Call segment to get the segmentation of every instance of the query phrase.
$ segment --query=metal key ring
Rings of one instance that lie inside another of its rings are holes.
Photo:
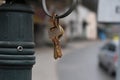
[[[78,0],[73,0],[73,1],[70,8],[63,14],[56,17],[56,18],[60,19],[58,18],[63,18],[69,15],[74,9],[76,5],[77,1]],[[45,12],[49,17],[53,17],[52,16],[49,12],[46,5],[46,0],[42,0],[42,5]]]

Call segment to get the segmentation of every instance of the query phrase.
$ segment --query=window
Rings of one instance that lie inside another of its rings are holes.
[[[109,43],[105,44],[102,48],[102,50],[106,50],[114,52],[116,51],[116,46],[115,45],[111,43]]]
[[[116,46],[113,44],[109,44],[108,46],[108,50],[114,52],[116,51]]]

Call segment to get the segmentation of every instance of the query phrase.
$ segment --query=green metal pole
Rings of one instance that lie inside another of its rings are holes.
[[[33,12],[32,8],[28,5],[22,4],[5,4],[1,6],[0,7],[0,80],[31,80],[32,72],[32,68],[35,63],[34,49],[33,34]]]

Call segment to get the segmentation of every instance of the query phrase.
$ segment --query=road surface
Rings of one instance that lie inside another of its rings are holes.
[[[99,50],[100,46],[104,43],[98,42],[96,42],[86,47],[82,48],[77,47],[77,49],[75,48],[71,48],[69,52],[65,55],[64,55],[62,59],[58,61],[57,66],[57,70],[58,80],[115,80],[115,78],[108,75],[106,71],[103,70],[98,67],[98,60],[97,62],[98,58],[97,57]]]

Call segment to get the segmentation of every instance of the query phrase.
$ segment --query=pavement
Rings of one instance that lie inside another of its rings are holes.
[[[57,65],[56,65],[59,60],[54,60],[53,55],[53,48],[51,47],[42,47],[40,48],[35,48],[36,52],[35,54],[36,58],[36,63],[33,68],[32,80],[58,80],[57,69]],[[74,42],[70,42],[67,47],[62,49],[63,51],[63,56],[66,56],[64,55],[69,54],[70,50],[74,49],[83,48],[84,48],[91,45],[95,42],[97,41],[76,41]]]

